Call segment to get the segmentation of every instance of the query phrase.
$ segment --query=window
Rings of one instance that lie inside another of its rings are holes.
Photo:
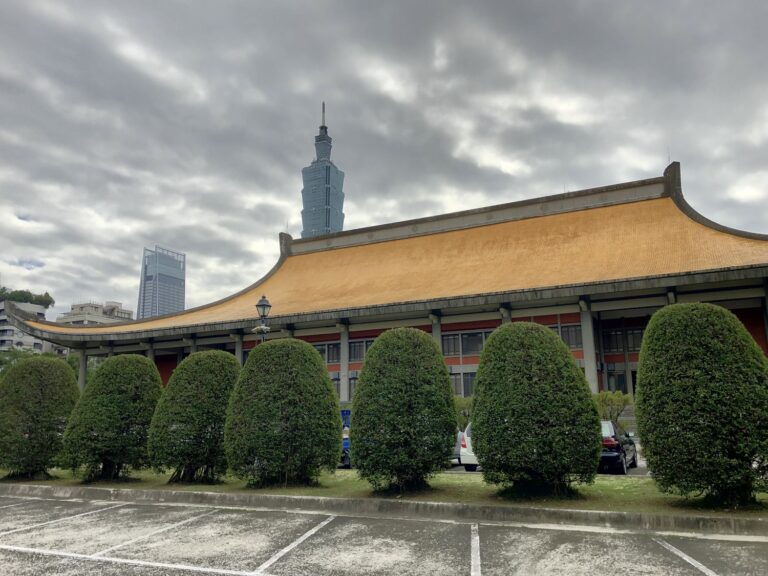
[[[445,357],[454,356],[460,356],[460,343],[458,334],[451,334],[442,336],[442,343],[443,353]]]
[[[624,371],[615,371],[615,368],[611,370],[611,365],[609,365],[609,369],[607,375],[607,386],[609,391],[620,391],[624,393],[627,393],[626,384],[626,375]]]
[[[482,352],[483,346],[483,335],[482,331],[477,333],[462,333],[461,338],[462,354],[465,356],[474,355],[478,355]]]
[[[464,388],[463,392],[465,397],[473,395],[473,389],[474,381],[476,374],[475,372],[469,372],[463,374],[463,388]]]
[[[561,326],[561,336],[564,342],[568,345],[570,349],[582,349],[583,346],[582,341],[581,325],[567,325],[565,326]]]
[[[349,342],[349,362],[360,362],[364,359],[365,351],[365,341],[359,341],[355,342]]]
[[[362,340],[350,342],[349,347],[349,362],[362,362],[368,349],[370,348],[374,341],[372,340]]]
[[[331,364],[340,362],[340,344],[338,343],[327,344],[327,363]]]
[[[604,352],[612,353],[619,352],[623,352],[623,337],[622,330],[607,330],[603,332],[603,344]]]
[[[627,329],[628,351],[640,351],[644,331],[643,329]]]
[[[349,371],[349,387],[350,401],[353,397],[354,391],[356,387],[358,380],[358,371]]]
[[[328,364],[340,363],[340,343],[331,343],[329,344],[315,344],[314,347],[320,354],[323,360]]]
[[[450,374],[451,382],[454,394],[459,396],[463,396],[463,381],[462,374]]]

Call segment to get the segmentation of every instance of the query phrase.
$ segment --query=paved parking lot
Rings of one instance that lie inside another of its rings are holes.
[[[0,575],[135,575],[148,576],[194,574],[269,575],[393,574],[404,575],[594,575],[609,574],[750,576],[768,574],[768,537],[705,537],[625,532],[602,528],[442,521],[425,519],[345,516],[301,511],[84,500],[0,497]]]

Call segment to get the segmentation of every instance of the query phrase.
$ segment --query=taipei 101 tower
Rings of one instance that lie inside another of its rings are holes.
[[[302,221],[303,229],[301,233],[301,238],[308,238],[342,231],[344,220],[343,205],[344,199],[343,186],[345,173],[338,169],[330,159],[332,144],[332,139],[329,135],[325,120],[325,103],[322,102],[322,123],[319,129],[319,133],[315,138],[316,159],[308,166],[302,169],[303,186],[302,193],[303,208],[302,213]]]

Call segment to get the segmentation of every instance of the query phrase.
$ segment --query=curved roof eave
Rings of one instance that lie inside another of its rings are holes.
[[[676,161],[671,163],[665,170],[663,175],[664,181],[665,191],[673,200],[679,209],[687,216],[694,221],[707,227],[718,231],[733,235],[751,239],[764,240],[768,240],[768,234],[757,233],[738,229],[726,226],[709,219],[698,212],[688,203],[683,194],[682,189],[680,163]]]

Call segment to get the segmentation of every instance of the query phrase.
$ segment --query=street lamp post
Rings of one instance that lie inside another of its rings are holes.
[[[253,329],[253,333],[259,334],[261,339],[261,343],[264,343],[266,336],[270,331],[270,327],[265,324],[272,306],[264,294],[256,305],[257,310],[260,320],[260,325]]]

